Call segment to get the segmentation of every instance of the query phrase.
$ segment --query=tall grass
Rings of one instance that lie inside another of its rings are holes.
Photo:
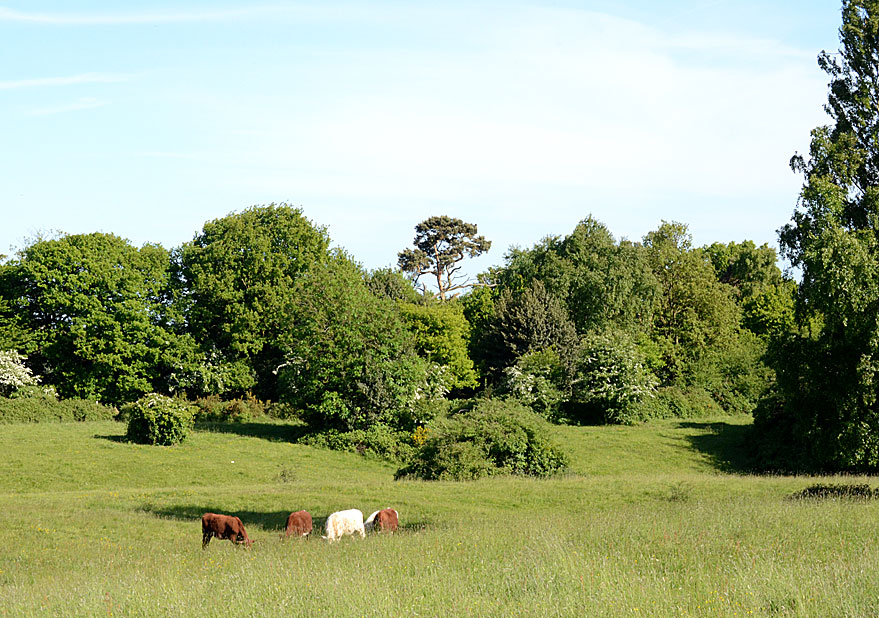
[[[227,429],[237,433],[197,432],[186,443],[170,448],[138,446],[119,441],[125,427],[111,422],[45,426],[9,425],[0,436],[0,494],[5,542],[0,550],[0,616],[838,616],[865,617],[879,615],[879,554],[874,548],[879,503],[851,500],[792,500],[790,495],[815,482],[871,482],[867,479],[764,477],[732,473],[743,437],[741,420],[719,419],[702,423],[659,422],[637,427],[559,428],[559,438],[574,455],[573,472],[550,480],[495,478],[469,483],[392,481],[393,465],[292,444],[283,439],[290,427],[280,424]],[[333,510],[358,507],[366,513],[386,505],[399,509],[404,530],[395,535],[343,540],[331,545],[318,539],[281,541],[286,514],[305,507],[319,523]],[[207,510],[239,514],[256,542],[250,551],[216,539],[203,552],[199,516]]]

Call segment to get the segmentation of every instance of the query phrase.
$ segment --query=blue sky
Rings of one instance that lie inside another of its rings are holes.
[[[170,249],[192,239],[204,222],[253,205],[283,202],[302,207],[307,218],[328,228],[332,239],[370,269],[395,264],[397,252],[411,244],[416,222],[443,213],[474,223],[495,245],[470,270],[501,263],[510,245],[530,246],[548,234],[564,235],[590,213],[617,236],[637,240],[665,219],[688,223],[696,244],[747,239],[776,245],[776,230],[790,219],[802,180],[787,167],[792,153],[808,149],[810,129],[825,122],[826,77],[816,66],[817,53],[838,49],[839,4],[829,1],[576,1],[312,2],[143,2],[0,1],[0,253],[11,254],[40,232],[113,232],[138,245],[155,241]]]

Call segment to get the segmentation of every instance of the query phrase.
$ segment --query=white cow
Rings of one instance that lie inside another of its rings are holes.
[[[365,537],[363,515],[361,511],[357,509],[351,509],[332,513],[327,519],[325,525],[326,531],[326,536],[321,537],[332,542],[348,534],[359,533],[361,537]]]

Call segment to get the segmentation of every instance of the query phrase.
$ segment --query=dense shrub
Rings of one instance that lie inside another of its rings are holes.
[[[25,387],[16,392],[13,398],[0,398],[0,424],[11,423],[40,422],[63,422],[111,420],[115,418],[118,412],[116,408],[104,405],[97,402],[79,399],[58,400],[51,388],[31,387]]]
[[[752,413],[773,379],[773,373],[762,360],[766,352],[766,343],[755,334],[743,329],[725,347],[713,350],[694,365],[691,381],[705,389],[723,410],[730,413]]]
[[[400,462],[408,460],[412,455],[415,449],[413,436],[410,432],[400,431],[383,424],[375,424],[366,429],[354,430],[345,432],[332,429],[322,432],[305,436],[299,442],[310,446],[348,452],[354,452],[364,455],[370,455],[383,459]]]
[[[467,350],[470,338],[470,326],[465,317],[461,303],[449,302],[428,304],[399,303],[400,314],[408,329],[413,333],[418,354],[430,362],[445,369],[449,388],[459,389],[477,386],[477,374]]]
[[[55,239],[39,239],[21,251],[0,275],[0,296],[13,314],[20,317],[22,326],[32,333],[27,346],[29,365],[65,398],[82,398],[117,404],[134,400],[149,391],[167,389],[169,374],[190,365],[196,352],[192,338],[177,331],[167,310],[170,258],[168,251],[158,245],[146,244],[138,249],[126,240],[111,234],[92,233],[65,236]]]
[[[551,348],[528,353],[519,358],[515,365],[505,369],[500,387],[500,392],[521,402],[543,417],[549,420],[556,420],[560,418],[562,405],[570,395],[570,375],[557,352]]]
[[[194,421],[199,422],[243,422],[266,416],[267,404],[252,396],[248,395],[243,398],[237,398],[225,401],[216,396],[211,396],[197,399],[193,402],[194,410]]]
[[[194,413],[191,405],[183,401],[153,393],[144,396],[137,401],[123,407],[122,412],[128,423],[127,438],[132,441],[142,443],[160,445],[173,445],[184,440],[193,426],[194,420]]]
[[[616,423],[625,424],[643,421],[641,407],[644,400],[654,396],[657,379],[647,368],[643,354],[629,336],[619,331],[588,333],[581,342],[576,361],[570,409],[573,417],[583,422]]]
[[[808,487],[790,497],[797,499],[828,499],[830,500],[843,498],[848,499],[853,499],[870,500],[879,497],[879,490],[874,490],[867,484],[816,484]]]
[[[707,391],[698,387],[683,388],[675,386],[658,388],[653,397],[643,399],[634,409],[631,421],[643,421],[660,418],[696,418],[723,414],[723,410]]]
[[[276,369],[283,363],[287,337],[290,332],[291,312],[298,294],[296,283],[312,266],[326,258],[330,240],[326,230],[307,219],[300,209],[284,204],[270,204],[250,208],[205,223],[202,229],[193,239],[175,251],[173,268],[177,285],[176,304],[192,337],[201,344],[208,362],[195,374],[199,394],[240,395],[249,390],[266,399],[278,400]]]
[[[549,424],[522,404],[514,401],[482,400],[474,404],[472,408],[445,419],[438,419],[421,432],[420,446],[408,465],[397,471],[396,478],[417,478],[429,480],[468,480],[496,474],[512,474],[536,476],[547,476],[566,468],[568,457],[552,443],[549,437]]]
[[[531,351],[553,348],[567,363],[578,342],[576,330],[562,301],[549,292],[539,280],[533,280],[528,287],[515,294],[510,288],[504,288],[494,303],[492,313],[480,332],[475,333],[478,346],[473,350],[480,364],[486,368],[492,378],[499,378],[504,368],[514,365],[519,358]]]
[[[265,414],[271,418],[285,420],[301,420],[301,411],[294,406],[287,403],[279,402],[265,402]]]

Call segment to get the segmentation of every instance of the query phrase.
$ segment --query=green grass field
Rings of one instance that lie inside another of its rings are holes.
[[[879,615],[879,503],[850,500],[792,500],[790,495],[816,482],[871,482],[864,478],[753,476],[740,473],[747,418],[663,422],[631,427],[559,427],[558,439],[573,456],[570,473],[550,480],[495,478],[470,483],[393,481],[394,465],[289,443],[297,428],[281,424],[247,424],[194,433],[184,444],[169,448],[124,443],[124,426],[114,423],[8,425],[0,433],[0,493],[4,538],[0,552],[0,616],[759,616],[870,617]],[[319,539],[282,542],[279,537],[290,510],[308,509],[319,524],[331,511],[357,507],[366,514],[385,505],[398,509],[404,529],[396,535],[349,539],[330,545]],[[256,544],[249,550],[215,539],[203,552],[199,517],[205,511],[239,514]]]

